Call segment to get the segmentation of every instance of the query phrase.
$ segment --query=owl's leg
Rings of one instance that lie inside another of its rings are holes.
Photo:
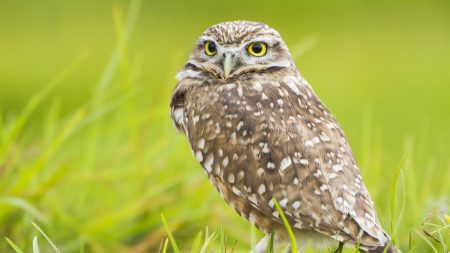
[[[271,235],[265,235],[258,243],[255,247],[255,249],[249,253],[265,253],[267,249],[270,236]]]
[[[290,243],[284,250],[283,253],[293,253],[292,250]]]
[[[339,242],[338,248],[333,252],[336,253],[342,253],[343,248],[344,244],[343,242]]]

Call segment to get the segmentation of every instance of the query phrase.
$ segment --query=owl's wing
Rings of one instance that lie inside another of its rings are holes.
[[[268,218],[277,223],[282,223],[271,199],[275,198],[280,204],[290,223],[295,227],[302,229],[312,229],[346,242],[372,247],[384,245],[388,239],[380,226],[372,203],[360,175],[351,151],[344,135],[336,121],[306,83],[297,82],[295,78],[284,78],[283,81],[222,85],[212,92],[213,87],[200,87],[191,93],[187,105],[186,118],[191,148],[210,178],[214,179],[217,188],[231,205],[248,205],[257,211],[257,216]],[[251,212],[252,208],[240,208],[245,212]],[[251,213],[240,213],[248,218]]]
[[[316,194],[325,194],[325,198],[331,197],[332,203],[330,208],[337,219],[337,232],[342,235],[346,235],[366,246],[384,246],[389,240],[379,223],[373,203],[360,175],[358,167],[346,137],[333,115],[328,111],[308,84],[305,82],[299,85],[302,91],[297,101],[290,100],[290,109],[293,114],[303,114],[302,119],[296,122],[305,130],[296,141],[299,149],[313,162],[308,164],[308,168],[316,177],[323,178],[318,180],[322,183],[320,190],[314,189]],[[295,136],[295,131],[286,130]],[[322,174],[320,176],[314,173]]]

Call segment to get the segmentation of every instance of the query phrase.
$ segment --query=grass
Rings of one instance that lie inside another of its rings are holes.
[[[161,214],[161,218],[163,222],[165,229],[169,239],[170,239],[171,245],[172,243],[173,250],[175,253],[179,253],[180,251],[173,236],[167,223],[163,215],[164,214]]]
[[[168,101],[175,82],[173,76],[186,59],[189,49],[178,45],[199,32],[193,30],[187,35],[182,24],[176,23],[169,27],[178,31],[176,35],[164,26],[164,16],[146,9],[145,3],[131,1],[129,7],[119,1],[111,7],[112,38],[105,37],[116,44],[106,44],[106,40],[95,23],[81,23],[85,34],[92,30],[99,33],[100,46],[90,50],[78,49],[70,54],[71,40],[64,40],[56,46],[64,49],[64,68],[57,64],[56,56],[50,54],[44,64],[35,64],[30,68],[11,69],[22,56],[17,53],[14,58],[7,58],[8,50],[4,50],[8,65],[2,65],[0,113],[0,235],[0,252],[175,252],[173,245],[179,245],[179,252],[247,252],[261,235],[235,214],[214,191],[191,155],[184,138],[176,133],[169,118]],[[301,45],[301,61],[310,82],[340,120],[347,133],[360,165],[362,175],[376,205],[380,220],[403,252],[446,252],[450,247],[449,209],[450,173],[448,122],[444,116],[449,103],[439,99],[446,90],[436,84],[448,81],[445,58],[437,67],[415,66],[397,54],[396,44],[376,52],[394,56],[399,77],[395,86],[389,76],[379,76],[371,83],[371,71],[381,71],[374,60],[363,70],[359,69],[360,63],[344,62],[374,48],[381,41],[363,40],[364,50],[358,51],[354,41],[364,39],[353,34],[342,44],[345,34],[328,35],[329,45],[323,38],[314,49],[312,43],[295,43],[293,34],[286,35],[289,45]],[[433,38],[433,30],[426,37],[419,32],[409,33],[400,20],[405,36],[389,38],[408,48],[424,38]],[[439,37],[420,62],[431,64],[439,60],[437,48],[446,49],[447,43],[440,47],[439,41],[447,37]],[[69,106],[72,95],[66,96],[61,90],[69,89],[72,85],[89,94],[84,99],[77,97],[75,105]],[[17,72],[16,80],[26,80],[31,97],[20,96],[20,87],[4,78]],[[25,79],[27,75],[48,71],[49,66],[59,66],[59,70],[53,69],[47,81],[38,82],[39,78]],[[430,89],[423,92],[420,72],[433,71],[429,79]],[[135,42],[148,32],[149,27],[164,40],[149,36],[142,45]],[[9,39],[20,45],[20,35],[3,36],[1,46],[8,45]],[[52,53],[53,44],[39,45],[39,38],[37,34],[34,46]],[[421,98],[422,105],[410,104],[406,110],[401,105],[410,103],[408,97]],[[146,24],[152,15],[161,19],[161,27]],[[193,27],[206,26],[216,19],[205,17],[209,19],[199,24],[187,19]],[[361,109],[361,98],[368,100],[373,109]],[[311,29],[318,31],[326,30],[317,19]],[[11,97],[24,102],[8,107]],[[349,69],[358,70],[345,76],[345,80],[338,79]],[[304,52],[304,44],[316,51],[312,54]],[[359,90],[359,84],[367,82],[367,92]],[[377,33],[380,26],[371,27],[362,29]],[[323,86],[331,76],[334,87]],[[106,63],[93,63],[97,58],[108,59]],[[7,96],[7,86],[17,93]],[[110,54],[98,55],[105,47]],[[411,114],[422,122],[410,121]],[[30,54],[25,60],[32,62],[34,55]],[[152,47],[150,56],[142,52]],[[38,85],[40,91],[34,92],[32,85]],[[16,30],[29,36],[29,30]],[[331,68],[322,62],[329,58]],[[429,23],[438,30],[440,23]],[[334,59],[341,59],[343,63],[333,64]],[[344,252],[354,252],[353,248],[344,248]],[[162,223],[161,212],[168,219]],[[319,33],[312,41],[325,36]],[[409,157],[396,166],[403,156]],[[337,57],[327,58],[331,51]],[[349,21],[335,19],[340,24]],[[436,22],[431,16],[427,22]],[[274,17],[274,23],[283,27]],[[336,43],[342,50],[336,52]],[[418,125],[408,129],[405,125]],[[72,15],[71,8],[65,14]],[[85,16],[75,20],[82,22]],[[395,110],[396,117],[389,116]],[[389,94],[396,98],[390,101]],[[349,104],[350,97],[356,100]],[[308,247],[307,252],[316,252]],[[440,17],[437,11],[433,16]]]
[[[46,239],[48,243],[51,247],[52,248],[52,252],[60,253],[60,251],[47,235],[36,223],[32,222],[33,227],[39,232],[44,239]],[[7,242],[16,253],[23,253],[23,250],[17,245],[7,237],[5,237],[6,242]],[[32,245],[33,253],[39,253],[40,251],[39,245],[38,242],[38,237],[34,236],[32,241]]]
[[[289,236],[290,241],[291,245],[290,244],[292,252],[298,252],[296,240],[291,227],[284,214],[277,200],[275,199],[273,199],[276,209],[277,210],[284,225]]]

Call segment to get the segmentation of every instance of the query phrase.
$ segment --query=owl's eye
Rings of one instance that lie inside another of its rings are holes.
[[[256,42],[251,44],[247,47],[247,51],[252,55],[255,56],[260,57],[265,55],[267,51],[267,45],[264,43],[260,42]]]
[[[206,41],[204,45],[205,53],[210,56],[214,55],[217,51],[217,48],[215,43],[211,41]]]

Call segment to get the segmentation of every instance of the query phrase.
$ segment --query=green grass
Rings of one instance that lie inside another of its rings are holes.
[[[284,213],[281,208],[276,199],[273,199],[276,209],[277,210],[284,225],[289,236],[290,242],[291,245],[290,245],[292,252],[298,252],[298,250],[295,236],[294,235],[291,227],[284,214]]]
[[[413,1],[407,6],[397,3],[364,4],[350,1],[338,6],[309,2],[259,6],[252,3],[225,2],[220,5],[220,12],[211,12],[207,2],[176,3],[138,1],[109,3],[90,1],[74,3],[46,1],[46,3],[12,4],[0,8],[0,148],[0,252],[150,252],[175,252],[172,247],[176,244],[181,252],[248,252],[262,235],[234,213],[213,189],[190,152],[184,137],[176,133],[170,120],[168,106],[176,72],[185,62],[196,36],[206,27],[221,20],[243,18],[264,21],[277,27],[289,45],[304,75],[339,120],[347,134],[361,168],[361,173],[374,201],[383,226],[404,252],[444,252],[450,249],[449,206],[450,178],[448,96],[449,90],[450,43],[448,5],[439,2],[427,3]],[[354,248],[345,248],[343,252],[354,252]],[[309,246],[306,252],[316,252]],[[162,223],[161,212],[167,220]],[[192,18],[201,15],[203,19]]]

